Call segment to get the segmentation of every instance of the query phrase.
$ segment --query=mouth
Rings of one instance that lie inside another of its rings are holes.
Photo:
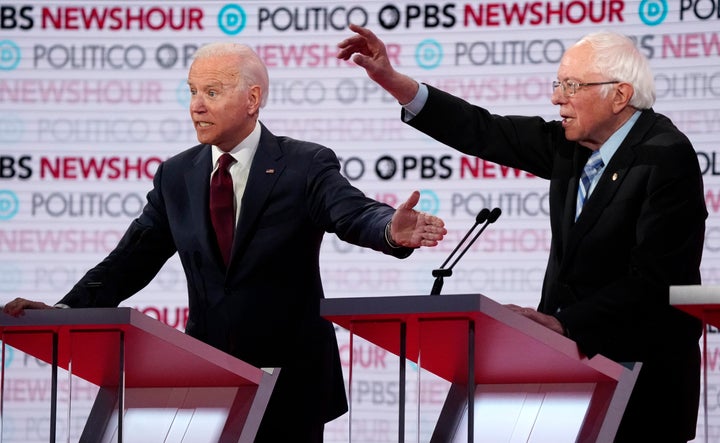
[[[201,121],[197,121],[196,124],[197,127],[202,128],[208,127],[212,126],[212,123],[208,122]]]

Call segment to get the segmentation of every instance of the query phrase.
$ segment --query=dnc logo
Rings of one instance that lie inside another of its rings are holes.
[[[221,9],[218,15],[218,26],[225,34],[233,36],[238,34],[245,28],[247,21],[247,17],[243,8],[237,5],[232,4],[228,4]]]
[[[639,6],[639,17],[647,26],[656,26],[663,22],[667,16],[668,12],[668,5],[666,0],[642,0]]]

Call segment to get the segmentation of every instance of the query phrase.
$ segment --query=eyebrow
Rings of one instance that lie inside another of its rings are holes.
[[[211,88],[220,89],[224,89],[227,85],[220,81],[215,81],[205,85],[201,88],[199,89],[213,89]],[[193,86],[193,83],[188,79],[187,83],[189,86]]]

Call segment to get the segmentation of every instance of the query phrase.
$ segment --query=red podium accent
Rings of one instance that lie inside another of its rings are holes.
[[[72,377],[77,377],[101,387],[80,441],[123,441],[123,433],[128,442],[149,441],[133,435],[133,420],[144,420],[143,411],[166,409],[177,418],[177,411],[226,410],[219,441],[252,442],[277,378],[278,370],[266,371],[252,366],[131,308],[27,310],[24,316],[15,318],[0,313],[0,332],[3,344],[3,362],[7,345],[52,365],[52,392],[51,416],[57,419],[57,367],[67,370]],[[183,424],[184,431],[170,428],[166,434],[184,432],[196,425],[207,430],[207,424],[193,424],[189,417]],[[56,424],[52,421],[50,433],[53,442],[56,431]],[[5,389],[6,368],[3,364],[2,381]],[[0,413],[6,410],[3,402]]]
[[[720,328],[720,286],[686,285],[670,286],[669,299],[671,305],[700,319],[703,323],[703,341],[702,350],[703,356],[708,356],[708,350],[706,326],[711,325]],[[703,405],[704,427],[705,442],[709,442],[708,385],[708,358],[703,357]]]
[[[405,359],[418,364],[420,368],[453,383],[437,423],[431,441],[445,442],[456,441],[459,424],[467,418],[467,441],[474,441],[474,404],[479,402],[479,393],[498,393],[487,387],[500,386],[508,393],[519,394],[543,392],[561,399],[568,385],[583,385],[587,393],[587,410],[576,435],[565,441],[612,441],[639,370],[640,364],[630,364],[631,369],[598,355],[590,359],[582,355],[573,341],[515,313],[485,296],[476,294],[351,298],[322,300],[321,315],[350,331],[351,336],[358,336],[401,357],[400,384],[404,390]],[[399,421],[403,422],[405,411],[401,399]],[[457,411],[467,407],[466,418],[461,419]],[[527,441],[539,441],[530,429]],[[404,429],[401,423],[399,441],[404,441]],[[536,419],[548,415],[541,411]],[[511,430],[516,438],[519,431]]]
[[[707,324],[720,327],[720,286],[684,285],[686,286],[671,286],[669,294],[670,300],[670,304],[681,310],[691,314],[702,320]]]

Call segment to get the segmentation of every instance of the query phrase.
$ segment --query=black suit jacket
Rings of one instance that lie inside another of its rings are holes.
[[[700,284],[699,268],[703,247],[706,212],[702,179],[695,152],[687,138],[665,117],[647,109],[642,113],[610,162],[576,222],[574,218],[579,177],[591,150],[566,139],[560,122],[549,122],[537,117],[499,116],[429,86],[430,94],[425,107],[409,124],[461,152],[529,172],[549,181],[552,243],[538,311],[557,316],[583,352],[590,356],[600,353],[619,362],[641,361],[644,365],[626,417],[645,414],[652,422],[643,422],[651,428],[664,429],[663,418],[667,417],[668,428],[658,434],[667,438],[694,437],[699,394],[699,360],[698,342],[701,332],[700,321],[669,306],[669,285]]]
[[[395,209],[368,198],[342,176],[336,155],[326,147],[285,137],[276,137],[263,126],[260,142],[249,173],[229,264],[226,270],[216,243],[209,215],[209,181],[212,168],[210,145],[198,145],[168,159],[158,168],[142,214],[134,220],[114,251],[82,278],[60,302],[72,307],[115,306],[145,286],[176,251],[179,255],[187,280],[189,311],[186,333],[258,367],[282,367],[281,379],[295,381],[277,386],[273,396],[305,405],[326,422],[348,410],[334,329],[331,323],[319,317],[319,303],[323,295],[319,267],[319,252],[324,232],[336,233],[343,240],[400,257],[409,256],[411,248],[390,248],[384,237],[384,229]]]

